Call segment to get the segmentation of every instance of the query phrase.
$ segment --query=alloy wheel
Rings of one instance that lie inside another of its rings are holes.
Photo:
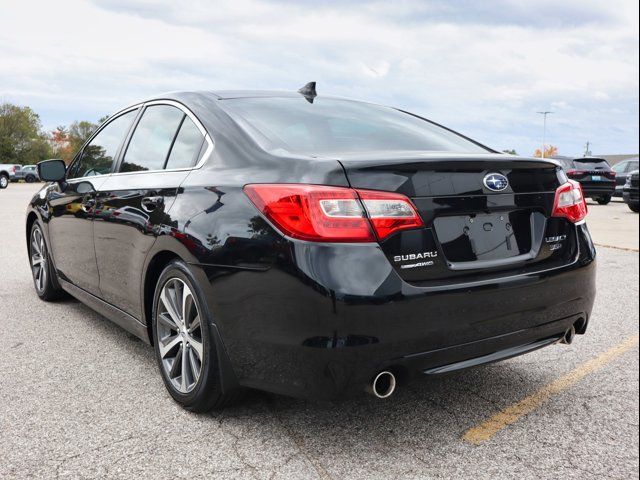
[[[201,318],[194,295],[187,284],[183,280],[174,277],[168,280],[162,288],[158,302],[156,323],[157,339],[161,361],[164,373],[176,390],[183,394],[188,393],[194,389],[202,372],[203,356],[203,347]]]
[[[35,227],[32,232],[30,247],[32,272],[36,288],[39,293],[43,293],[45,289],[47,278],[47,259],[46,246],[40,227]]]
[[[0,188],[4,188],[3,189],[7,187],[9,182],[8,181],[7,177],[3,175],[1,175],[0,178]]]

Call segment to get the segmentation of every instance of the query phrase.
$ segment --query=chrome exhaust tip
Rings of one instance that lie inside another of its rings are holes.
[[[382,371],[374,377],[371,383],[367,388],[367,392],[378,398],[382,399],[390,397],[396,389],[397,383],[395,375],[389,371]]]
[[[569,345],[572,343],[575,336],[576,335],[575,326],[572,325],[565,333],[564,337],[561,339],[560,343],[566,344]]]

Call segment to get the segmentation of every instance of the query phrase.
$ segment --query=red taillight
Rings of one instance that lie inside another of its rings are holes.
[[[570,180],[568,182],[560,186],[556,191],[552,216],[565,218],[574,223],[578,222],[584,219],[589,211],[582,191],[581,185],[577,182]]]
[[[319,242],[374,242],[377,238],[381,240],[400,230],[421,227],[423,223],[408,198],[400,194],[327,186],[292,184],[253,184],[244,187],[245,193],[260,211],[285,234],[293,238]]]
[[[582,175],[586,173],[585,171],[577,170],[574,169],[566,171],[567,175]]]

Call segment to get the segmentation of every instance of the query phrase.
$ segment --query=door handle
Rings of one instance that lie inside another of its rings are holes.
[[[163,205],[165,199],[161,196],[150,196],[148,197],[143,197],[141,201],[141,205],[143,209],[148,212],[151,212],[162,205]]]

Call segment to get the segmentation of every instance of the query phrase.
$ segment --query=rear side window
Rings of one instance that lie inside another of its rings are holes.
[[[169,154],[171,146],[185,114],[180,109],[169,105],[153,105],[146,108],[132,136],[125,154],[120,171],[127,172],[154,170],[159,170],[163,169]]]
[[[196,158],[199,153],[205,138],[193,121],[187,116],[185,116],[172,147],[167,161],[166,168],[171,169],[191,167],[195,164]]]
[[[114,119],[101,129],[97,135],[86,145],[80,157],[72,166],[67,177],[68,179],[100,175],[110,173],[119,147],[129,129],[131,124],[137,113],[137,110],[132,110]]]

